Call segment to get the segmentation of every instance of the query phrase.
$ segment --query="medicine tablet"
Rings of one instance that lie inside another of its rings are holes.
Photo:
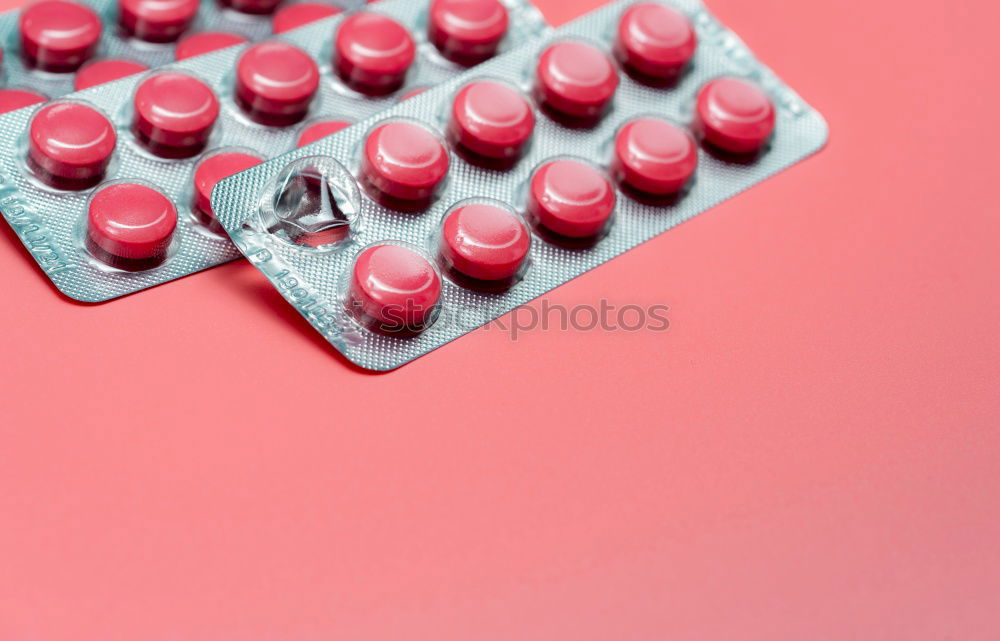
[[[654,195],[667,195],[676,193],[684,187],[693,175],[698,165],[697,145],[688,133],[667,121],[651,118],[642,118],[628,123],[622,127],[616,137],[611,171],[629,186],[639,191]]]
[[[424,127],[415,123],[400,121],[393,121],[378,127],[369,134],[365,142],[362,163],[362,172],[369,183],[381,192],[398,199],[420,201],[430,198],[447,175],[450,164],[449,153],[439,137]]]
[[[440,250],[443,259],[458,272],[470,278],[485,281],[500,281],[514,278],[525,259],[531,244],[530,233],[521,220],[513,212],[496,205],[481,203],[459,205],[447,215],[442,226]]]
[[[234,10],[242,13],[253,14],[267,14],[272,12],[282,0],[220,0],[221,4]]]
[[[275,34],[283,33],[299,27],[340,13],[341,9],[331,5],[312,2],[302,2],[283,7],[276,12],[272,20],[272,29]]]
[[[236,86],[235,96],[237,103],[249,118],[262,124],[281,126],[297,123],[307,115],[311,103],[319,87],[319,70],[313,59],[300,49],[287,43],[272,41],[255,45],[244,52],[237,63]]]
[[[129,60],[121,59],[105,59],[91,62],[82,67],[77,73],[74,79],[74,89],[78,91],[149,70],[146,65]]]
[[[171,201],[159,191],[141,184],[129,183],[115,183],[96,191],[88,204],[87,247],[99,258],[113,264],[120,260],[127,261],[139,261],[162,257],[167,251],[177,224],[177,212]]]
[[[537,89],[540,101],[558,113],[575,118],[591,119],[598,117],[604,113],[617,90],[619,79],[617,70],[608,56],[590,44],[573,41],[566,41],[551,45],[542,53],[537,68]]]
[[[178,61],[247,42],[246,38],[238,34],[223,32],[201,32],[184,37],[178,42],[175,49],[175,57]]]
[[[557,234],[571,238],[589,238],[601,233],[606,227],[615,207],[616,199],[614,187],[602,173],[590,165],[580,161],[568,159],[558,159],[545,164],[535,172],[531,179],[528,202],[528,211],[540,225]]]
[[[434,0],[430,7],[428,23],[429,40],[445,58],[467,65],[477,64],[494,55],[508,28],[509,19],[507,10],[499,0]]]
[[[363,93],[376,94],[390,93],[403,85],[407,73],[415,58],[416,48],[412,37],[405,27],[389,17],[371,12],[358,12],[343,21],[336,34],[333,58],[333,65],[337,74],[346,85]]]
[[[386,326],[414,328],[420,327],[430,320],[439,301],[441,290],[441,281],[437,271],[429,260],[415,250],[400,245],[382,244],[365,249],[355,261],[348,296],[350,306],[366,318]]]
[[[303,147],[343,129],[353,124],[349,121],[337,120],[325,120],[314,123],[303,129],[299,136],[297,143],[297,147]]]
[[[669,80],[677,77],[691,59],[697,47],[697,36],[690,22],[685,15],[670,7],[657,3],[643,2],[631,6],[623,14],[619,23],[615,52],[621,63],[642,75],[655,79]]]
[[[118,0],[119,22],[126,33],[138,39],[150,42],[174,42],[189,28],[197,13],[199,5],[199,0]]]
[[[771,99],[757,86],[748,81],[734,77],[722,77],[711,81],[702,87],[698,95],[693,126],[696,132],[711,145],[724,151],[736,154],[749,154],[759,151],[769,139],[775,128],[775,110]]]
[[[140,143],[155,154],[165,157],[182,158],[195,155],[205,148],[219,114],[219,103],[212,89],[195,77],[176,72],[162,72],[148,78],[139,85],[134,98],[134,111],[133,130]]]
[[[103,25],[96,13],[87,6],[66,0],[43,0],[29,6],[22,12],[19,23],[21,50],[29,64],[46,71],[61,72],[75,71],[95,53],[99,42]]]
[[[112,157],[116,144],[116,134],[113,125],[103,114],[88,106],[73,102],[59,102],[44,107],[35,114],[29,127],[29,162],[41,181],[50,185],[63,188],[81,188],[91,186],[100,181]]]
[[[46,101],[47,97],[41,94],[22,89],[10,88],[0,89],[0,113],[5,113],[19,109],[28,106]]]
[[[460,89],[453,100],[449,134],[454,140],[467,149],[479,155],[494,159],[517,158],[534,131],[535,119],[533,110],[527,99],[520,92],[505,84],[493,81],[472,82]]]
[[[217,183],[226,178],[263,162],[262,158],[252,154],[236,151],[230,151],[211,155],[200,162],[193,175],[194,198],[194,206],[201,219],[212,226],[215,217],[211,205],[211,193]]]

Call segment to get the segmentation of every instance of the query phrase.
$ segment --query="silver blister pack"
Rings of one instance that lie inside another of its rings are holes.
[[[293,149],[306,127],[329,119],[352,123],[402,101],[412,93],[456,76],[469,67],[445,59],[427,37],[428,1],[388,0],[306,25],[262,42],[289,42],[315,61],[319,75],[318,89],[305,114],[296,124],[277,126],[252,121],[235,101],[236,67],[244,53],[257,44],[232,47],[185,60],[142,74],[125,78],[0,116],[0,144],[7,150],[0,164],[0,210],[47,275],[66,296],[88,302],[105,301],[154,286],[240,257],[226,234],[195,214],[192,204],[194,171],[201,161],[220,151],[247,153],[267,160]],[[51,104],[82,103],[105,115],[118,134],[114,154],[98,186],[75,190],[56,188],[42,182],[29,162],[29,128],[36,114]],[[122,266],[105,262],[91,250],[87,213],[95,192],[122,181],[153,186],[175,205],[178,221],[169,246],[153,264]],[[204,151],[190,158],[166,158],[155,155],[138,141],[134,128],[133,96],[145,80],[165,72],[177,72],[197,78],[214,91],[219,103],[219,114]],[[400,88],[374,96],[350,89],[332,68],[333,40],[341,23],[362,12],[388,16],[403,26],[415,42],[415,55]],[[502,53],[546,31],[547,27],[539,12],[526,0],[502,0],[510,21],[497,50]]]
[[[611,3],[517,50],[497,58],[407,102],[305,148],[299,149],[219,183],[212,199],[221,222],[240,249],[298,311],[337,349],[360,367],[383,371],[396,368],[498,317],[779,172],[821,149],[829,135],[824,118],[755,58],[743,42],[695,0],[662,2],[687,16],[697,33],[698,47],[687,71],[669,86],[654,86],[623,73],[610,110],[595,124],[581,126],[553,119],[532,100],[537,120],[529,147],[514,165],[499,168],[468,161],[448,136],[450,168],[446,184],[425,210],[404,212],[371,189],[372,178],[362,178],[367,136],[386,124],[403,118],[440,133],[448,128],[452,102],[461,89],[482,78],[507,82],[529,96],[542,55],[554,42],[581,41],[603,49],[610,56],[620,18],[636,2]],[[773,103],[775,126],[765,149],[758,154],[724,154],[704,143],[697,145],[698,170],[693,180],[678,197],[652,200],[616,187],[616,206],[606,231],[582,246],[553,241],[538,225],[530,225],[531,241],[524,267],[513,284],[491,292],[446,275],[441,258],[442,219],[459,204],[485,199],[524,215],[529,181],[550,159],[573,157],[607,170],[616,135],[626,123],[645,115],[665,119],[681,127],[691,127],[699,89],[718,78],[744,78],[763,90]],[[352,288],[370,285],[372,257],[367,251],[385,244],[404,246],[434,262],[442,283],[436,311],[415,331],[387,331],[383,321],[374,331]],[[287,225],[275,224],[275,210],[292,211],[281,199],[297,177],[321,174],[343,201],[350,233],[327,247],[312,247],[289,236]],[[356,206],[350,194],[360,193]]]

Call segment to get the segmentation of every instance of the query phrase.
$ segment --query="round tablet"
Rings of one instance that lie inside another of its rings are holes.
[[[416,50],[412,36],[401,24],[386,16],[371,12],[358,12],[343,21],[336,34],[333,58],[334,69],[344,83],[364,93],[388,93],[396,90],[404,83],[407,72],[414,60]]]
[[[422,126],[410,122],[396,121],[379,126],[369,134],[365,142],[362,164],[362,172],[371,184],[380,191],[390,196],[405,200],[423,200],[431,197],[448,172],[450,161],[448,153],[444,145],[436,135]]]
[[[351,125],[351,122],[339,120],[325,120],[314,123],[303,129],[299,136],[297,143],[297,147],[303,147],[343,129]]]
[[[390,244],[382,244],[365,249],[355,261],[349,291],[349,303],[365,316],[385,325],[415,328],[421,326],[430,319],[439,301],[441,290],[441,281],[436,269],[423,255],[406,247]]]
[[[207,143],[219,114],[219,103],[213,91],[204,82],[186,74],[175,72],[163,72],[152,76],[141,83],[135,92],[133,129],[141,143],[154,153],[168,157],[189,157],[200,152]]]
[[[542,226],[557,234],[572,238],[588,238],[599,234],[606,226],[615,208],[616,198],[614,187],[602,173],[593,167],[580,161],[559,158],[544,165],[533,174],[530,184],[528,211]]]
[[[103,114],[83,104],[71,102],[62,102],[45,106],[35,114],[29,127],[29,159],[42,181],[57,187],[66,185],[81,186],[97,183],[103,175],[112,157],[116,144],[116,134],[113,125]]]
[[[74,89],[78,91],[148,70],[147,66],[141,63],[123,59],[106,59],[89,63],[78,71],[74,79]]]
[[[22,89],[10,88],[5,89],[0,89],[0,113],[5,113],[19,109],[28,106],[46,101],[47,97],[41,94]]]
[[[608,56],[593,46],[582,42],[567,41],[551,45],[541,55],[537,68],[537,87],[541,101],[557,112],[576,118],[595,118],[604,112],[614,95],[619,83],[618,72]]]
[[[639,191],[655,195],[668,195],[680,191],[693,175],[698,165],[697,148],[693,139],[688,133],[666,121],[652,118],[644,118],[629,122],[618,132],[615,142],[612,169],[626,184]]]
[[[212,191],[216,184],[226,178],[261,163],[263,159],[249,153],[233,151],[219,153],[209,156],[198,165],[193,175],[194,197],[194,206],[207,217],[214,218],[214,213],[211,206],[211,197]]]
[[[768,141],[775,128],[775,111],[772,101],[759,87],[747,81],[733,77],[720,77],[704,85],[698,94],[693,128],[704,140],[721,150],[737,154],[755,153]]]
[[[175,59],[179,61],[185,59],[247,42],[246,38],[238,34],[223,32],[201,32],[184,37],[178,42],[175,49]]]
[[[119,14],[119,22],[126,33],[138,39],[151,42],[172,42],[178,39],[183,32],[189,28],[197,13],[200,0],[118,0]]]
[[[21,14],[19,25],[22,52],[30,64],[42,70],[61,72],[74,71],[92,57],[98,46],[103,25],[96,13],[87,6],[66,0],[43,0],[26,8]]]
[[[304,2],[286,6],[278,10],[272,18],[272,29],[275,34],[286,32],[299,27],[340,13],[341,9],[332,5],[310,2]]]
[[[175,207],[169,199],[157,190],[143,185],[130,183],[117,183],[103,188],[94,194],[88,206],[88,242],[109,257],[127,260],[143,260],[155,258],[165,254],[177,224],[177,215]]]
[[[237,63],[236,96],[237,103],[248,117],[263,124],[279,126],[293,124],[302,120],[306,115],[319,86],[319,71],[315,61],[300,49],[287,43],[272,41],[254,45],[244,52]]]
[[[221,0],[221,4],[239,12],[251,14],[266,14],[271,13],[282,0]]]
[[[625,65],[643,75],[664,80],[675,78],[689,62],[697,47],[697,36],[690,22],[684,14],[663,4],[644,2],[630,6],[623,14],[619,23],[615,51],[619,60]]]
[[[464,64],[476,64],[494,55],[508,28],[509,19],[507,10],[499,0],[434,0],[430,8],[428,22],[428,32],[430,41],[445,58]]]
[[[456,95],[453,101],[449,132],[453,139],[470,151],[489,158],[506,159],[519,156],[525,144],[531,136],[535,125],[535,118],[533,110],[527,99],[519,92],[505,84],[493,81],[477,81],[464,86]]]
[[[442,226],[440,249],[443,259],[457,271],[473,279],[488,281],[500,281],[514,277],[527,256],[531,241],[530,233],[520,219],[510,211],[496,205],[486,204],[466,204],[458,207],[448,214]]]

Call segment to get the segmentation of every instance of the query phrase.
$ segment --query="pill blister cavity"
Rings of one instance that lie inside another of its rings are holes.
[[[376,125],[367,135],[362,149],[361,176],[367,192],[374,199],[387,207],[403,211],[422,211],[431,205],[448,174],[450,166],[450,158],[444,139],[418,120],[396,119]]]
[[[695,110],[693,129],[709,150],[737,161],[751,161],[764,150],[775,129],[776,113],[772,100],[763,89],[751,81],[731,76],[724,76],[710,81],[703,86],[698,93]]]
[[[408,30],[396,20],[378,13],[361,11],[346,18],[337,30],[333,50],[333,67],[338,77],[348,87],[366,95],[383,95],[391,93],[402,87],[416,54],[416,46]]]
[[[535,90],[537,98],[553,118],[567,125],[591,126],[599,122],[609,107],[619,84],[618,70],[608,55],[592,44],[583,41],[569,40],[551,44],[542,52],[537,65]]]
[[[548,241],[554,244],[569,246],[589,246],[600,240],[609,228],[617,201],[614,185],[606,174],[586,160],[570,157],[562,157],[544,161],[533,173],[529,181],[527,212],[537,231]]]
[[[353,264],[345,300],[346,307],[351,317],[370,330],[401,337],[417,334],[429,327],[438,315],[442,286],[441,275],[428,255],[417,247],[405,243],[382,242],[367,247],[360,252]]]
[[[114,127],[106,116],[94,108],[78,102],[64,101],[43,106],[34,116],[29,127],[28,165],[35,177],[45,184],[59,189],[74,190],[90,188],[101,182],[116,148],[117,138]]]
[[[633,78],[646,84],[669,86],[678,80],[694,56],[698,42],[696,33],[689,19],[676,9],[655,2],[641,2],[631,6],[624,11],[618,25],[614,50],[616,57]]]
[[[498,0],[433,0],[430,5],[428,20],[428,38],[443,57],[457,63],[469,66],[477,64],[493,56],[496,52],[509,27],[509,17],[506,7]]]
[[[153,186],[137,181],[117,181],[98,188],[90,197],[87,208],[86,248],[93,257],[109,266],[128,271],[141,271],[156,267],[166,258],[177,223],[177,212],[171,200]]]
[[[448,210],[441,223],[437,239],[438,258],[444,273],[461,286],[478,291],[499,292],[508,289],[519,281],[525,270],[531,243],[531,233],[526,223],[513,207],[496,199],[474,198],[457,203]]]
[[[21,40],[21,52],[27,66],[51,72],[71,72],[76,70],[93,56],[98,46],[103,28],[101,20],[93,10],[82,4],[65,0],[44,0],[28,6],[21,14],[19,25]]]

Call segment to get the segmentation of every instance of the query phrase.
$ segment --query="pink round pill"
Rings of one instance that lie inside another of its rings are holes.
[[[415,123],[400,121],[393,121],[378,127],[369,134],[365,142],[362,163],[362,172],[369,183],[378,190],[394,198],[411,201],[421,201],[432,197],[437,188],[447,175],[450,164],[449,154],[440,139],[428,129]]]
[[[500,281],[514,278],[525,259],[531,244],[530,233],[521,220],[511,212],[496,205],[478,203],[459,206],[448,214],[442,225],[440,251],[443,259],[458,272],[472,279],[487,281]]]
[[[697,47],[697,36],[689,20],[679,11],[659,3],[642,2],[631,6],[623,14],[619,22],[615,52],[622,64],[645,76],[656,79],[668,80],[676,77],[690,61]]]
[[[47,97],[41,94],[24,89],[10,88],[0,89],[0,113],[5,113],[19,109],[28,106],[46,101]]]
[[[78,91],[148,70],[147,66],[141,63],[123,59],[105,59],[91,62],[82,67],[76,74],[74,81],[74,89]]]
[[[197,167],[193,176],[194,198],[194,206],[203,221],[211,225],[214,221],[214,213],[211,206],[211,197],[212,191],[216,184],[222,180],[261,163],[263,159],[255,155],[243,152],[232,151],[218,153],[210,156],[203,160]]]
[[[280,4],[281,0],[220,0],[222,5],[242,13],[253,14],[267,14],[273,12],[276,7]]]
[[[162,257],[167,251],[177,224],[177,214],[173,203],[159,191],[141,184],[129,183],[116,183],[103,188],[96,192],[89,202],[87,240],[88,248],[99,258],[113,264],[119,261],[140,261]]]
[[[592,166],[580,161],[568,159],[558,159],[541,166],[531,177],[528,204],[528,211],[540,225],[557,234],[571,238],[587,238],[595,236],[604,230],[615,208],[616,198],[614,187],[604,175]]]
[[[182,38],[177,44],[175,50],[175,57],[178,61],[247,42],[246,38],[238,34],[223,32],[200,32]]]
[[[298,123],[307,115],[311,103],[319,87],[319,70],[314,60],[299,48],[283,42],[272,41],[255,45],[244,51],[237,64],[237,74],[235,96],[237,103],[249,118],[262,124],[282,126]]]
[[[590,44],[574,41],[566,41],[551,45],[542,53],[537,66],[537,90],[541,101],[555,111],[570,117],[589,119],[599,117],[605,112],[617,89],[619,82],[618,72],[608,56]]]
[[[358,12],[343,21],[335,37],[333,64],[337,74],[346,85],[363,93],[376,94],[390,93],[403,85],[407,72],[414,61],[416,50],[412,36],[401,24],[386,16],[372,12]]]
[[[194,20],[199,7],[199,0],[118,0],[119,22],[125,32],[138,39],[150,42],[172,42],[178,39],[190,26]]]
[[[462,146],[476,154],[494,159],[517,158],[533,133],[535,122],[534,111],[526,98],[513,88],[497,81],[477,81],[460,88],[453,101],[451,118],[449,126],[449,135]]]
[[[616,137],[611,171],[623,180],[626,184],[639,191],[654,195],[669,195],[680,191],[692,177],[698,165],[697,147],[692,137],[686,132],[666,121],[652,118],[642,118],[630,122],[620,129]]]
[[[297,147],[303,147],[343,129],[351,125],[351,122],[340,120],[326,120],[316,122],[303,129],[299,136],[297,143]]]
[[[195,155],[204,149],[209,139],[219,114],[219,103],[212,89],[195,77],[176,72],[164,72],[154,75],[142,82],[135,92],[133,130],[139,142],[155,154],[165,157],[181,158]]]
[[[332,5],[312,2],[303,2],[295,4],[287,5],[276,12],[272,19],[272,29],[275,34],[283,33],[316,21],[341,13],[341,9]]]
[[[737,154],[749,154],[759,151],[772,135],[775,127],[775,110],[771,100],[764,91],[754,84],[736,77],[720,77],[704,85],[698,94],[693,126],[697,134],[711,145],[726,152]]]
[[[441,281],[436,269],[423,255],[409,248],[391,244],[383,244],[367,248],[359,255],[354,264],[348,295],[349,305],[366,320],[372,320],[381,325],[392,327],[418,328],[430,320],[439,301],[441,290]]]
[[[62,188],[82,188],[91,186],[100,181],[112,157],[116,144],[116,135],[114,127],[104,115],[89,106],[72,102],[62,102],[45,106],[35,114],[29,127],[29,161],[39,178],[45,183]]]
[[[434,0],[430,6],[428,22],[429,40],[445,58],[467,65],[477,64],[494,55],[508,28],[509,19],[507,10],[499,0]]]
[[[22,53],[30,65],[46,71],[63,72],[75,71],[95,53],[101,37],[102,23],[96,13],[87,6],[66,0],[43,0],[29,6],[21,13],[19,24]]]

